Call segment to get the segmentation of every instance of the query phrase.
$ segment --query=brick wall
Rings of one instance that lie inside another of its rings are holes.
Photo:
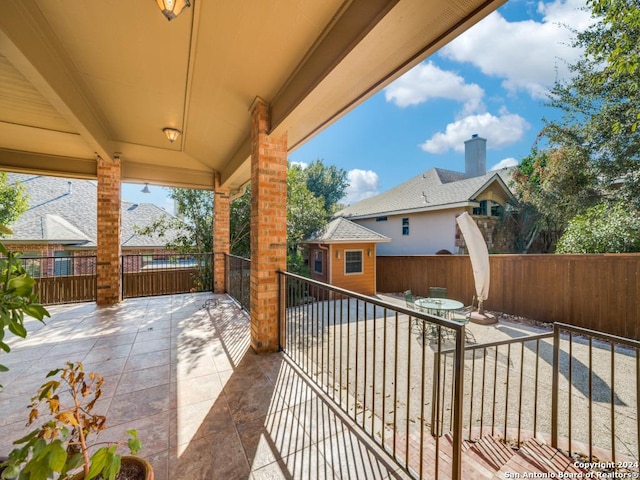
[[[287,135],[276,138],[269,135],[270,121],[268,106],[258,97],[252,106],[251,113],[252,120],[251,133],[252,140],[251,171],[251,326],[251,346],[258,353],[277,351],[279,347],[278,329],[279,295],[277,270],[286,270],[286,208],[287,186],[286,180],[287,170]]]

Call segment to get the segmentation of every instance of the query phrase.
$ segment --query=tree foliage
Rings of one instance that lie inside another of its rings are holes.
[[[251,191],[248,186],[242,196],[231,201],[230,208],[230,253],[241,257],[250,258],[250,225],[251,203]]]
[[[0,225],[9,226],[19,218],[29,208],[28,199],[25,186],[19,183],[11,185],[7,184],[7,173],[0,171]],[[0,230],[0,237],[3,237],[3,231]]]
[[[593,15],[599,17],[602,23],[607,27],[598,42],[592,42],[587,45],[587,53],[604,64],[603,75],[613,79],[628,79],[630,91],[637,94],[640,89],[640,28],[640,8],[636,0],[588,0],[586,5],[591,8]],[[640,109],[637,104],[630,104],[630,116],[635,115],[635,122],[630,125],[633,132],[637,129],[640,118]]]
[[[560,120],[546,122],[542,133],[548,140],[552,148],[560,147],[583,152],[597,176],[599,189],[610,198],[631,202],[640,207],[640,132],[637,128],[640,105],[640,82],[637,69],[640,53],[640,5],[634,0],[590,0],[589,4],[596,21],[584,31],[576,34],[574,46],[584,52],[581,58],[569,67],[572,75],[569,80],[556,82],[551,92],[550,106],[560,109],[562,113]]]
[[[304,170],[296,166],[288,168],[287,175],[287,249],[290,254],[295,253],[300,242],[308,235],[326,224],[328,215],[324,207],[326,199],[321,196],[316,196],[307,186],[307,179]]]
[[[640,132],[637,127],[640,113],[640,79],[638,66],[640,55],[640,4],[634,0],[587,0],[595,21],[585,31],[576,33],[573,45],[584,53],[569,69],[571,74],[569,79],[557,81],[550,93],[549,105],[562,112],[558,120],[546,121],[537,144],[546,143],[545,150],[534,149],[531,155],[523,160],[514,178],[516,193],[521,201],[539,213],[534,231],[539,233],[549,229],[562,233],[570,226],[573,232],[564,237],[563,246],[573,238],[578,225],[587,225],[586,219],[593,219],[594,212],[610,211],[609,204],[625,203],[632,212],[640,209]],[[593,243],[601,242],[594,236]],[[582,237],[588,230],[582,229]]]
[[[514,173],[513,178],[513,183],[515,194],[524,203],[538,212],[537,228],[563,230],[571,218],[598,202],[600,197],[597,191],[597,180],[596,173],[592,168],[589,158],[584,150],[573,146],[565,146],[557,148],[541,151],[534,148],[531,154],[523,159]]]
[[[317,197],[322,198],[324,202],[324,209],[329,214],[334,213],[334,208],[343,197],[349,184],[347,178],[347,173],[344,169],[340,169],[333,165],[327,166],[322,159],[317,159],[309,164],[303,171],[306,181],[307,188]],[[299,168],[294,165],[292,168]]]
[[[169,195],[176,203],[176,216],[163,215],[144,228],[137,229],[138,233],[142,235],[156,234],[165,240],[167,248],[185,253],[205,253],[213,251],[213,195],[211,191],[177,188],[171,188]]]
[[[578,215],[571,220],[566,230],[558,243],[556,252],[561,253],[611,253],[640,252],[640,212],[630,208],[623,201],[612,205],[604,203],[591,207],[583,215]]]
[[[298,245],[306,236],[325,225],[332,212],[336,210],[337,203],[343,196],[348,184],[345,171],[334,166],[326,166],[322,160],[316,160],[305,168],[297,164],[289,164],[287,171],[287,248],[290,266],[303,265],[298,255]],[[231,253],[239,256],[250,257],[250,235],[251,193],[248,187],[244,194],[231,202],[230,226],[231,234]]]

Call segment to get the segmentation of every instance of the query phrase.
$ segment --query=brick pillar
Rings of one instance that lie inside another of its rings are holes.
[[[279,345],[278,330],[279,294],[277,270],[286,270],[286,238],[287,234],[286,211],[287,189],[287,134],[275,139],[268,134],[270,126],[270,114],[268,106],[262,99],[256,98],[251,108],[252,123],[251,128],[251,305],[250,309],[251,325],[251,346],[258,353],[278,351]]]
[[[98,184],[97,192],[97,305],[112,305],[121,301],[120,255],[121,251],[120,237],[121,223],[121,169],[120,160],[117,156],[114,160],[98,158],[97,165]]]
[[[230,249],[230,194],[229,189],[224,189],[220,187],[220,175],[216,174],[214,181],[213,228],[213,242],[214,282],[213,289],[214,293],[225,293],[226,260],[225,254],[228,254]]]

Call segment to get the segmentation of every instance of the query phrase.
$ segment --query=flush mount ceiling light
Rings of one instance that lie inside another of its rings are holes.
[[[175,18],[186,8],[190,6],[190,0],[156,0],[157,5],[168,20],[170,21]]]
[[[166,127],[167,128],[163,128],[163,133],[164,132],[168,140],[172,143],[180,136],[182,132],[180,130],[172,128]]]
[[[147,183],[146,182],[144,187],[141,191],[141,193],[143,193],[147,194],[151,193],[150,191]]]

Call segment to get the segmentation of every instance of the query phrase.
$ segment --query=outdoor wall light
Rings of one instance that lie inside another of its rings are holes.
[[[163,130],[168,140],[172,143],[174,143],[176,139],[180,136],[182,132],[180,130],[168,127],[164,127]]]
[[[367,251],[368,257],[371,257],[372,255],[372,251],[370,247]]]
[[[339,259],[340,259],[340,252],[338,249],[336,252],[336,258]]]
[[[190,6],[190,0],[156,0],[157,5],[168,20],[170,21],[175,18],[186,8]]]
[[[151,193],[150,191],[147,183],[145,183],[145,185],[143,189],[142,188],[141,193],[149,194]]]

